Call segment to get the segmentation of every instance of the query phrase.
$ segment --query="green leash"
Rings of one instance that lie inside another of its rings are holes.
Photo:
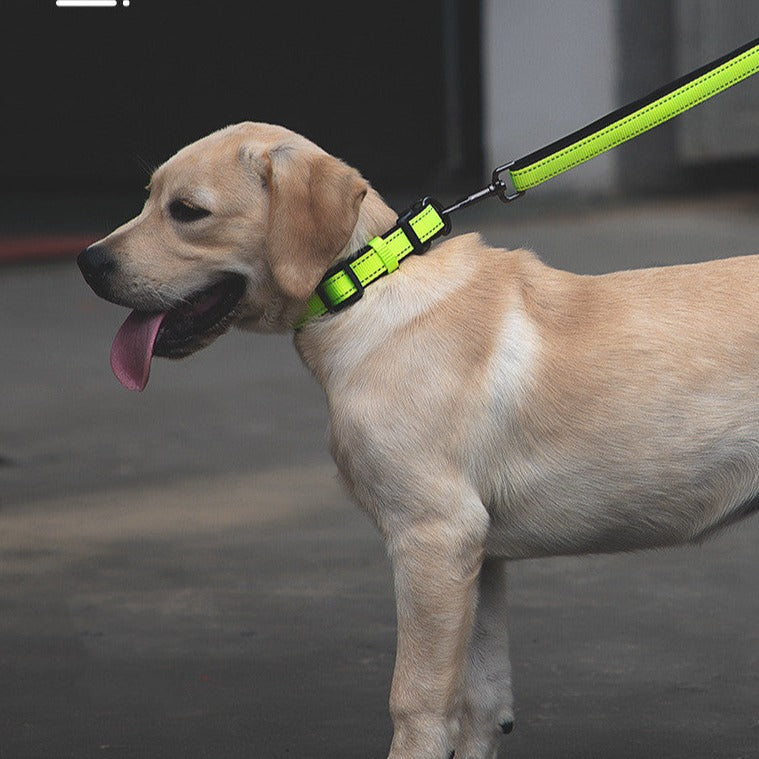
[[[516,191],[525,191],[671,119],[759,71],[759,38],[631,104],[619,109],[561,140],[514,162],[508,170]]]
[[[526,191],[667,121],[758,72],[759,68],[759,37],[751,42],[648,95],[597,120],[585,127],[524,157],[495,168],[489,185],[446,208],[430,197],[418,202],[400,216],[395,226],[381,237],[375,237],[362,249],[327,272],[308,302],[306,312],[295,326],[297,330],[312,318],[344,309],[361,298],[367,285],[398,268],[399,262],[408,255],[423,253],[434,238],[449,233],[451,228],[449,214],[494,195],[504,202],[515,200]],[[508,175],[512,187],[501,177]]]

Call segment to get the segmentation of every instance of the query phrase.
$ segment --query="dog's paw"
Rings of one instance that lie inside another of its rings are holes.
[[[496,718],[495,714],[481,715],[477,720],[471,713],[462,720],[455,753],[455,759],[497,759],[498,749],[501,743],[503,735],[512,732],[514,725],[513,715],[505,714]]]

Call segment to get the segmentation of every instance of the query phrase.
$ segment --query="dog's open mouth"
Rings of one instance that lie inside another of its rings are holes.
[[[118,380],[129,390],[143,390],[148,382],[152,357],[182,358],[200,349],[227,330],[246,287],[245,279],[241,275],[230,274],[203,290],[192,295],[178,306],[166,312],[153,312],[133,311],[118,331],[113,343],[111,353],[111,366]]]

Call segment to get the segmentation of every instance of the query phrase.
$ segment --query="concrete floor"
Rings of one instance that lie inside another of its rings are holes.
[[[338,487],[325,444],[326,412],[321,392],[301,365],[288,339],[231,333],[200,354],[179,363],[156,361],[146,393],[130,395],[112,378],[108,364],[109,344],[125,312],[92,296],[71,263],[0,268],[2,370],[0,380],[0,754],[1,759],[180,759],[262,757],[384,758],[392,732],[386,709],[394,652],[394,608],[389,570],[380,539]],[[583,759],[590,758],[747,759],[759,756],[759,518],[733,528],[705,546],[642,554],[523,562],[513,565],[510,605],[517,722],[501,753],[511,759]],[[507,210],[494,201],[455,220],[456,232],[478,227],[493,244],[530,246],[551,264],[586,273],[759,251],[759,196],[559,209],[522,202]]]

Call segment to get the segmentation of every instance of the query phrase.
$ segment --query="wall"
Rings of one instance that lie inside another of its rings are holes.
[[[565,135],[612,110],[617,106],[616,87],[618,77],[616,57],[615,3],[610,0],[533,0],[529,3],[498,0],[483,0],[483,93],[484,149],[486,164],[490,166],[520,157]],[[577,191],[587,194],[610,191],[617,183],[617,157],[612,151],[553,180],[534,193]]]
[[[465,139],[479,130],[479,17],[476,12],[457,13],[465,0],[389,0],[374,4],[262,3],[233,0],[222,3],[189,3],[184,0],[131,0],[129,7],[77,9],[56,8],[54,0],[3,0],[6,33],[0,48],[0,69],[4,76],[0,94],[0,132],[5,148],[0,158],[0,171],[5,187],[36,192],[94,191],[144,186],[151,169],[187,143],[229,123],[245,120],[272,121],[299,131],[362,170],[380,189],[409,186],[425,191],[428,177],[462,168],[450,165],[456,158],[465,168],[478,163],[479,139]],[[460,65],[454,72],[443,63],[454,54]],[[449,111],[462,117],[453,130]]]

